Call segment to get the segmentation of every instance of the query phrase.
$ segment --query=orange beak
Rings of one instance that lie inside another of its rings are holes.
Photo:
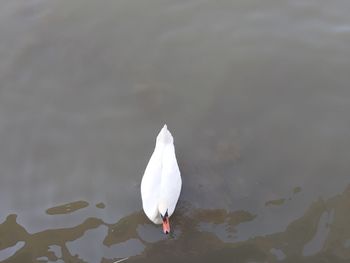
[[[168,216],[166,216],[163,220],[163,232],[166,234],[170,233],[170,225]]]

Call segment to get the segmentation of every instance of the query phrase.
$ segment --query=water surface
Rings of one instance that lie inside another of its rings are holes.
[[[125,262],[294,262],[348,262],[350,258],[350,182],[349,177],[350,135],[350,22],[348,1],[291,0],[287,1],[214,1],[91,1],[3,0],[0,8],[0,262],[113,262],[126,257]],[[176,213],[172,219],[173,233],[170,237],[162,235],[160,227],[152,225],[142,212],[139,188],[140,180],[154,146],[155,136],[165,122],[175,137],[175,144],[183,181],[182,193]]]

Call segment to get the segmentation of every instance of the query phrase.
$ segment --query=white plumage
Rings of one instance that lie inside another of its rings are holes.
[[[157,137],[154,151],[145,170],[141,183],[141,193],[143,209],[149,219],[156,224],[162,224],[161,214],[163,217],[167,212],[169,218],[173,213],[180,195],[182,182],[178,165],[176,158],[173,138],[166,125],[163,126]]]

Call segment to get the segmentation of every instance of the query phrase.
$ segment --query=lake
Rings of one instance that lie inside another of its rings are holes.
[[[2,0],[0,7],[0,262],[7,262],[126,262],[228,262],[247,263],[350,262],[350,34],[350,2],[345,0],[227,1],[184,0],[112,1]],[[183,183],[180,199],[171,221],[173,232],[165,237],[160,226],[153,225],[143,213],[139,188],[142,175],[153,150],[156,136],[165,122],[173,135]]]

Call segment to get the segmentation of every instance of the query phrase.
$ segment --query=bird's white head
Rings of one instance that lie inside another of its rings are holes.
[[[162,220],[163,230],[164,233],[166,234],[170,233],[170,227],[169,216],[170,216],[168,212],[168,207],[166,203],[166,202],[161,201],[158,206],[159,213]]]

